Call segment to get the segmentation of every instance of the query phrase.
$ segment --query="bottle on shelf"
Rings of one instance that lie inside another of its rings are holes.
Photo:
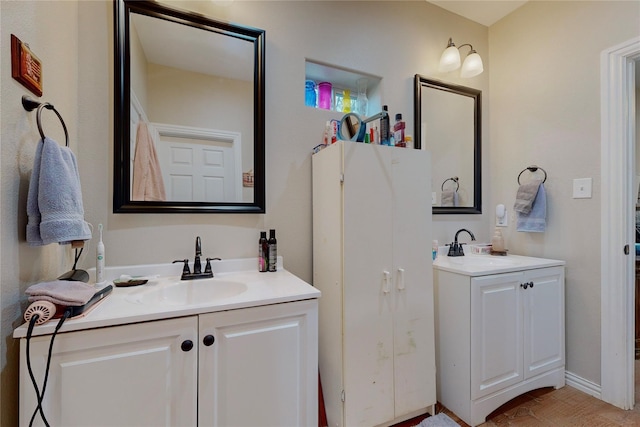
[[[367,117],[368,102],[367,93],[368,79],[364,77],[356,81],[357,88],[356,107],[356,113],[362,117]]]
[[[390,145],[390,125],[388,111],[388,106],[384,104],[383,109],[383,113],[385,113],[380,120],[380,145]]]
[[[402,113],[395,114],[394,135],[395,146],[402,147],[406,147],[405,138],[405,123],[402,119]]]

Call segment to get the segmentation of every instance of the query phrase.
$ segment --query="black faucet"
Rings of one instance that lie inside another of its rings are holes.
[[[201,238],[198,236],[196,237],[195,248],[194,269],[193,274],[200,274],[202,273],[201,268],[201,263],[200,259],[201,255]]]
[[[463,232],[467,232],[470,236],[472,241],[476,241],[474,234],[468,230],[463,228],[457,231],[454,237],[454,242],[449,245],[448,256],[464,256],[463,245],[462,243],[458,243],[458,237],[459,233]]]
[[[201,246],[201,238],[198,236],[195,243],[195,256],[194,260],[193,273],[189,269],[188,259],[172,261],[175,263],[180,262],[184,263],[181,280],[188,280],[210,278],[214,277],[211,265],[211,260],[220,260],[220,258],[206,258],[205,272],[202,272],[201,261],[200,259],[202,255]]]

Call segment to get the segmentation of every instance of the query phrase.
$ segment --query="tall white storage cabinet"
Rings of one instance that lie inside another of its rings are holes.
[[[432,264],[431,255],[430,153],[426,151],[339,141],[313,155],[313,239],[314,285],[323,292],[319,307],[319,364],[329,426],[365,426],[390,425],[428,411],[433,414],[436,401]]]

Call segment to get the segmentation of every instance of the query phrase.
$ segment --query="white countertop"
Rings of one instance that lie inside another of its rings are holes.
[[[184,304],[172,304],[170,300],[156,304],[140,302],[140,297],[147,293],[156,291],[162,287],[171,286],[175,287],[202,280],[190,281],[179,281],[183,264],[166,264],[135,266],[109,267],[105,268],[105,276],[110,284],[122,274],[137,276],[161,275],[159,278],[149,280],[145,285],[130,287],[115,287],[109,295],[91,308],[83,315],[66,320],[59,332],[65,332],[186,316],[219,311],[320,298],[320,291],[283,268],[282,259],[278,260],[278,272],[257,272],[257,258],[213,261],[214,279],[204,279],[211,281],[211,286],[227,281],[246,283],[246,291],[227,297]],[[54,319],[34,328],[33,336],[52,334],[59,319]],[[26,336],[28,324],[24,323],[14,331],[14,338],[21,338]],[[94,278],[94,272],[90,271],[90,276]]]
[[[458,257],[450,257],[446,255],[439,254],[437,258],[433,263],[433,269],[440,270],[471,276],[480,276],[518,271],[540,268],[565,265],[566,261],[516,255],[497,256],[489,255],[478,255],[470,254]]]

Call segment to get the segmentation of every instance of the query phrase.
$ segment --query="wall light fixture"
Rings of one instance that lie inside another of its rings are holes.
[[[459,68],[461,63],[459,49],[465,46],[470,46],[470,51],[462,64],[461,73],[461,77],[468,78],[481,74],[483,71],[483,65],[481,57],[473,48],[471,44],[464,44],[459,47],[456,47],[451,38],[449,38],[448,45],[441,57],[439,67],[440,72],[447,72],[455,70]]]

